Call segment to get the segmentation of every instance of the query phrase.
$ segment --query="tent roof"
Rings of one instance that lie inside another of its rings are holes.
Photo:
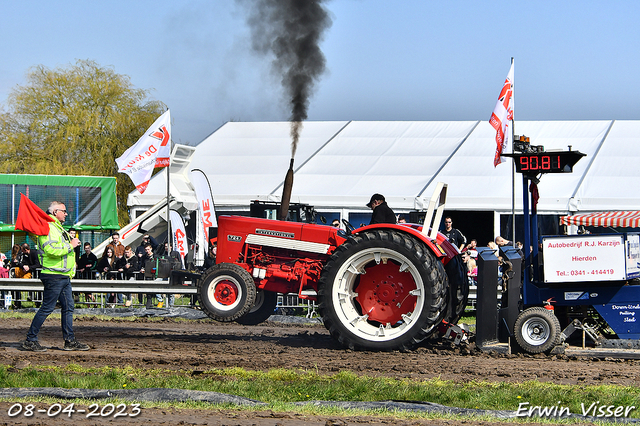
[[[308,203],[320,208],[364,209],[372,193],[382,193],[395,210],[423,208],[438,181],[448,183],[447,210],[468,210],[510,211],[512,194],[511,160],[494,168],[495,131],[487,121],[418,121],[384,122],[305,122],[295,156],[292,202]],[[630,188],[637,187],[640,180],[636,171],[640,153],[633,135],[640,134],[640,121],[516,121],[516,133],[529,136],[533,145],[544,145],[546,150],[576,150],[588,155],[577,163],[572,174],[547,174],[540,180],[538,211],[559,213],[617,209],[640,210],[640,200]],[[290,122],[228,122],[202,141],[195,149],[190,168],[199,168],[207,174],[217,206],[247,206],[252,199],[279,200],[291,156]],[[166,180],[159,174],[152,179],[146,192],[141,196],[136,190],[130,194],[129,205],[148,205],[166,193]],[[522,208],[522,179],[517,175],[515,183],[516,210]]]
[[[636,228],[640,227],[640,211],[612,211],[608,212],[599,212],[579,214],[561,217],[562,223],[566,225],[578,225],[602,227],[627,227]]]

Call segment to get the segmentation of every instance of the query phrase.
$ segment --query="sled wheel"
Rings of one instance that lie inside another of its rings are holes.
[[[332,335],[347,348],[366,350],[408,350],[433,333],[445,314],[447,289],[444,267],[424,244],[403,233],[391,230],[371,230],[354,236],[338,247],[327,263],[320,278],[318,291],[319,311],[325,325]]]
[[[520,313],[515,322],[514,332],[517,344],[526,352],[534,354],[545,352],[550,350],[558,344],[560,339],[560,326],[559,321],[553,312],[541,307],[534,307],[527,309]]]
[[[469,280],[467,276],[467,270],[462,260],[460,255],[455,255],[445,266],[445,270],[447,275],[449,288],[449,306],[445,320],[450,323],[456,324],[464,312],[468,302],[469,288]]]
[[[277,293],[262,290],[257,292],[255,302],[253,306],[248,313],[237,319],[236,320],[237,323],[245,325],[256,325],[261,323],[268,319],[272,314],[273,316],[277,303]]]
[[[254,304],[256,296],[256,288],[253,279],[249,273],[238,265],[227,263],[220,263],[208,269],[198,282],[198,300],[203,311],[211,318],[218,321],[227,322],[233,321],[246,314]]]

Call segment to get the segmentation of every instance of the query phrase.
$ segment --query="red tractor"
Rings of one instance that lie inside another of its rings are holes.
[[[366,350],[407,350],[434,334],[443,321],[455,323],[466,306],[468,291],[467,275],[457,249],[441,234],[414,224],[376,224],[355,229],[345,220],[346,232],[330,226],[235,216],[220,216],[218,220],[217,252],[216,265],[207,270],[198,281],[198,296],[201,308],[213,319],[219,321],[234,321],[244,324],[257,324],[267,319],[274,311],[278,293],[297,293],[301,299],[317,300],[319,313],[325,325],[332,335],[347,348]],[[439,224],[444,205],[443,200],[437,210],[436,219]],[[434,209],[430,208],[429,221],[433,215]],[[444,200],[445,187],[439,198]]]

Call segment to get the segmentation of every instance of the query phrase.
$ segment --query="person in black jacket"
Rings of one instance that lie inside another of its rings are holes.
[[[78,265],[79,260],[81,256],[81,249],[80,245],[79,245],[74,248],[75,253],[76,265]],[[78,234],[76,229],[72,228],[70,228],[68,232],[71,238],[79,238]]]
[[[383,223],[389,223],[396,224],[396,216],[392,209],[388,206],[383,195],[377,193],[372,195],[370,201],[366,206],[374,210],[373,212],[370,224]]]
[[[139,265],[138,258],[129,245],[125,247],[124,255],[121,259],[117,260],[117,266],[118,271],[122,273],[125,279],[132,280],[136,279],[136,272],[139,272],[141,268]],[[125,306],[129,307],[132,303],[132,293],[124,294],[125,300]]]
[[[98,262],[97,256],[92,252],[92,248],[90,242],[84,242],[84,254],[81,255],[77,264],[76,263],[77,270],[80,274],[80,277],[84,279],[93,279],[95,270]]]
[[[452,217],[446,217],[444,221],[445,225],[445,230],[441,231],[443,235],[447,237],[449,241],[461,251],[462,251],[467,241],[465,236],[458,230],[452,227]]]
[[[97,256],[92,253],[92,248],[90,242],[85,242],[83,247],[85,253],[81,255],[76,265],[77,271],[82,279],[95,279],[94,273],[96,269],[98,261]],[[88,292],[89,293],[85,293],[85,300],[95,302],[95,298],[93,294]]]

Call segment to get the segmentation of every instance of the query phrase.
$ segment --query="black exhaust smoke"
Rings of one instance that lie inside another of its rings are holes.
[[[325,71],[325,58],[319,46],[325,31],[333,23],[323,5],[324,0],[239,0],[249,11],[248,21],[252,32],[252,47],[257,53],[273,55],[272,70],[280,79],[291,109],[290,119],[291,123],[291,163],[284,182],[282,204],[280,217],[283,221],[287,214],[293,180],[293,162],[296,152],[303,121],[307,119],[310,98],[313,93],[315,84]]]

